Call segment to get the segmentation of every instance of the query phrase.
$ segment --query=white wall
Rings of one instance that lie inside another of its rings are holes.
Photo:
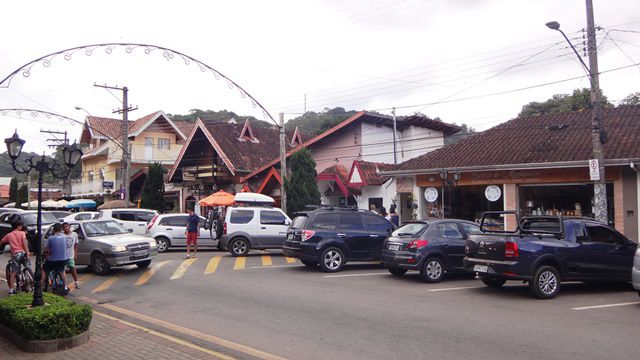
[[[397,159],[398,163],[414,158],[444,146],[444,138],[442,132],[420,127],[411,126],[402,131],[398,131],[397,144]],[[361,133],[362,139],[362,160],[372,162],[393,163],[393,129],[389,127],[362,123],[362,129]]]
[[[361,195],[356,198],[358,204],[358,208],[363,209],[369,209],[369,198],[383,198],[383,205],[388,212],[392,203],[392,199],[396,196],[396,190],[395,179],[392,179],[379,186],[366,186],[361,189]]]
[[[400,145],[401,151],[401,161],[406,161],[437,149],[444,146],[444,140],[443,133],[438,131],[414,126],[411,126],[404,130],[400,135],[401,140]]]
[[[364,161],[373,162],[379,162],[392,164],[394,163],[393,152],[393,131],[390,127],[371,125],[373,124],[362,123],[362,129],[361,133],[362,145],[361,159]],[[397,161],[400,161],[399,156]],[[399,149],[398,150],[398,154],[400,154]]]

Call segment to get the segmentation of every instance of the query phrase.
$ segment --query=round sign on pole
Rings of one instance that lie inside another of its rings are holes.
[[[425,189],[425,191],[424,196],[426,201],[431,203],[435,202],[438,198],[438,190],[434,187],[429,187]]]
[[[489,201],[494,202],[500,199],[501,195],[501,190],[499,186],[495,185],[491,185],[486,187],[485,192],[485,196]]]

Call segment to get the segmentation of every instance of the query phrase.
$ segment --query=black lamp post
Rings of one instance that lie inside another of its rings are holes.
[[[451,188],[456,186],[461,177],[461,173],[458,171],[450,171],[443,169],[438,173],[442,181],[442,210],[443,218],[445,218],[445,208],[444,197],[445,187],[449,189],[448,194],[448,199],[449,205],[451,208],[451,202],[452,202],[451,198],[452,196],[451,192]],[[448,176],[451,175],[451,178]]]
[[[16,130],[12,137],[5,139],[8,154],[11,159],[13,169],[20,174],[28,174],[33,170],[38,171],[38,195],[37,218],[36,240],[34,245],[34,249],[36,254],[36,259],[34,292],[32,306],[39,306],[44,305],[42,290],[42,275],[41,271],[42,263],[42,229],[41,213],[43,174],[49,171],[54,177],[62,179],[68,177],[70,171],[80,160],[83,154],[76,144],[70,145],[63,145],[63,152],[64,166],[54,161],[51,163],[47,161],[44,155],[39,159],[35,157],[25,160],[26,165],[24,167],[16,164],[16,161],[20,155],[26,141],[19,137]]]

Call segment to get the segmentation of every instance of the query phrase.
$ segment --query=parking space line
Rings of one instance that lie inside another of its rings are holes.
[[[366,276],[383,275],[389,275],[389,273],[388,272],[385,272],[381,273],[374,273],[354,274],[334,275],[328,275],[322,276],[325,278],[333,278],[352,277]]]
[[[266,267],[262,266],[253,266],[247,268],[249,269],[270,269],[283,268],[292,267],[296,267],[298,266],[294,264],[290,264],[288,265],[274,265]]]
[[[574,310],[586,310],[597,309],[615,307],[623,306],[636,305],[640,305],[640,300],[635,302],[618,303],[612,304],[599,305],[591,306],[579,307],[571,308]]]
[[[115,275],[114,275],[109,278],[103,282],[97,287],[93,290],[92,289],[92,293],[95,293],[103,291],[108,289],[121,278],[122,274],[120,273]]]
[[[262,255],[262,265],[265,266],[271,266],[272,264],[272,260],[270,255]]]
[[[215,273],[219,264],[221,260],[221,256],[213,256],[215,257],[211,258],[205,270],[205,274]]]
[[[197,259],[195,258],[190,258],[192,259],[187,259],[182,262],[175,271],[170,278],[170,280],[173,280],[178,279],[183,277],[186,271]]]
[[[246,258],[244,257],[237,257],[235,261],[234,268],[234,270],[244,269],[246,265]]]
[[[457,287],[447,288],[431,289],[428,291],[433,292],[447,291],[458,290],[470,289],[479,288],[483,288],[486,286],[470,286],[466,287]]]
[[[287,262],[287,263],[291,264],[292,263],[296,263],[296,259],[294,258],[289,257],[285,257],[285,258]]]
[[[134,284],[134,286],[138,286],[143,285],[148,282],[149,279],[155,275],[155,274],[161,267],[170,262],[170,260],[166,260],[166,261],[159,262],[153,265],[144,272],[137,280]]]

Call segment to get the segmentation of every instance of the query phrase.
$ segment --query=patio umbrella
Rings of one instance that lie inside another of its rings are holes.
[[[200,206],[230,206],[234,204],[235,200],[235,196],[222,190],[217,192],[199,201]]]
[[[58,206],[58,202],[53,200],[47,200],[43,202],[42,203],[42,207],[45,208],[57,208]]]
[[[6,204],[2,207],[7,208],[15,208],[15,204],[16,206],[15,202],[11,202],[11,203]]]
[[[66,208],[95,208],[97,204],[96,203],[95,201],[88,199],[77,199],[70,201],[66,206]]]
[[[130,202],[128,203],[124,200],[114,200],[106,202],[97,208],[98,210],[111,209],[116,208],[135,207],[135,204]]]
[[[21,206],[24,208],[30,207],[31,208],[37,208],[38,204],[38,201],[36,200],[32,200],[34,201],[22,203]]]
[[[69,201],[63,199],[56,201],[56,208],[66,208],[66,207],[69,203]]]

